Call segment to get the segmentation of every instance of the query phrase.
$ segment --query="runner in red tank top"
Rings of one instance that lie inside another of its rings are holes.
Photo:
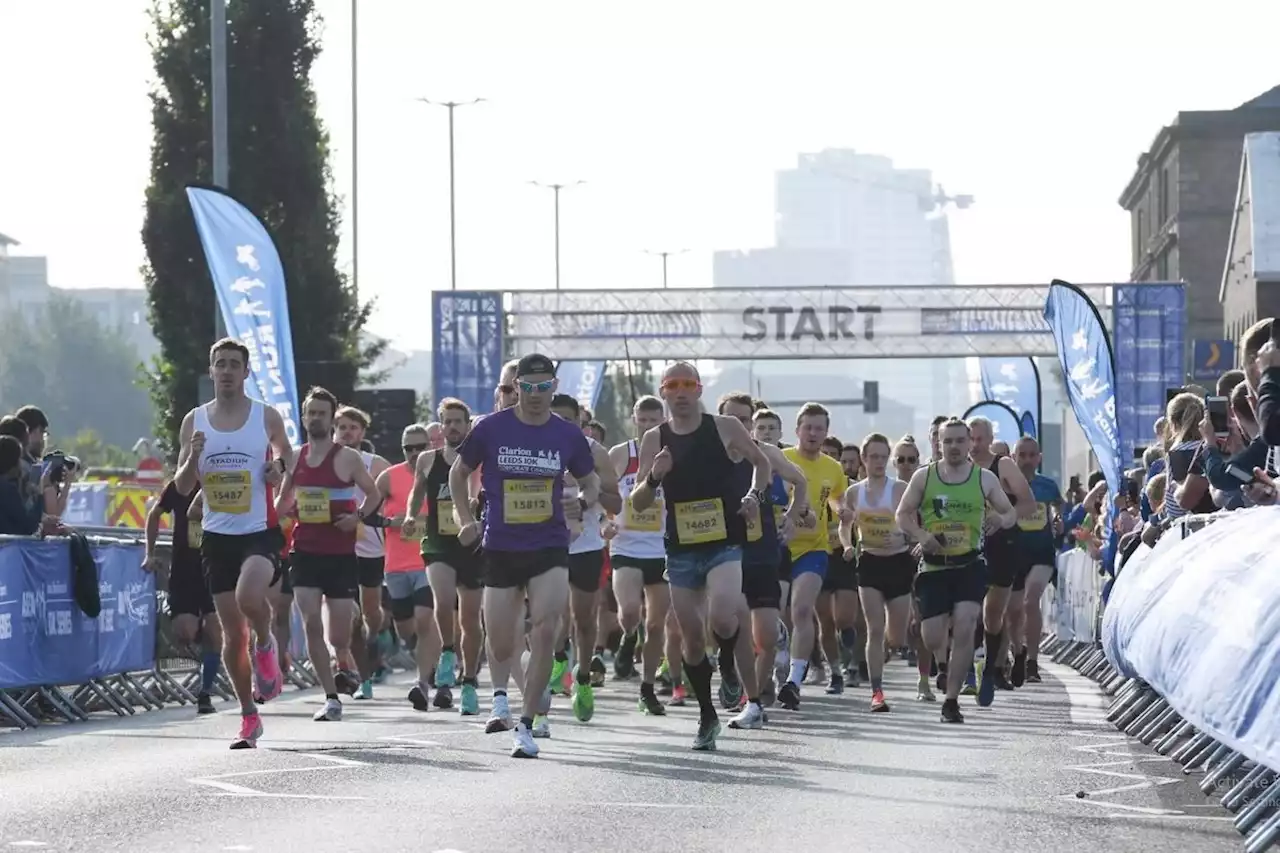
[[[291,512],[297,520],[292,537],[292,576],[295,597],[304,622],[308,654],[326,694],[326,705],[313,717],[317,721],[339,721],[343,715],[338,690],[352,694],[359,685],[351,652],[351,637],[358,591],[359,570],[355,552],[357,526],[361,521],[372,522],[372,515],[382,501],[358,451],[336,445],[332,438],[337,399],[323,388],[312,388],[302,405],[308,439],[284,480],[277,506],[282,515]],[[329,625],[327,643],[321,611],[322,603],[328,607]],[[363,504],[357,513],[354,486],[365,492]],[[335,650],[339,672],[333,673],[328,645]]]

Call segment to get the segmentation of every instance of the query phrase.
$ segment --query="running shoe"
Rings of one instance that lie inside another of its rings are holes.
[[[584,723],[590,721],[594,713],[594,698],[593,685],[588,682],[580,682],[575,685],[573,694],[572,705],[573,714],[577,720]]]
[[[978,694],[977,678],[974,670],[972,667],[967,674],[961,694],[967,696],[974,696]]]
[[[423,712],[429,711],[430,707],[430,702],[428,698],[428,691],[421,684],[417,684],[412,687],[407,696],[408,700],[416,711]]]
[[[924,702],[936,702],[936,697],[931,688],[928,676],[921,675],[918,682],[917,697],[917,701]]]
[[[208,693],[200,693],[197,698],[197,714],[204,715],[216,713],[216,709],[213,705],[211,697]]]
[[[492,710],[489,718],[486,723],[485,730],[488,734],[510,730],[512,719],[509,707],[508,695],[502,694],[494,697]]]
[[[343,707],[340,701],[336,699],[326,699],[324,706],[313,715],[313,720],[319,722],[324,722],[341,721],[343,714]]]
[[[829,695],[841,695],[844,691],[845,685],[843,676],[839,673],[833,672],[825,692]]]
[[[760,698],[760,704],[764,707],[770,707],[774,705],[776,701],[776,692],[773,683],[769,682],[761,689]]]
[[[761,707],[754,703],[748,702],[736,716],[729,721],[728,728],[738,730],[757,730],[762,729],[765,721],[765,716]]]
[[[589,667],[590,679],[590,683],[592,687],[600,687],[604,686],[607,670],[603,656],[599,654],[595,654],[591,660]]]
[[[373,684],[372,680],[365,680],[360,685],[353,698],[357,700],[371,700],[373,697]]]
[[[874,713],[880,713],[889,712],[890,708],[884,697],[882,689],[873,691],[870,707],[870,711]]]
[[[464,682],[461,688],[461,694],[459,710],[460,715],[467,716],[478,715],[479,711],[478,695],[476,686],[472,684]]]
[[[614,659],[613,665],[616,679],[624,680],[632,677],[636,674],[635,661],[635,654],[638,643],[638,633],[624,636],[623,640]]]
[[[666,703],[670,707],[682,707],[686,704],[687,698],[687,691],[683,684],[673,687],[671,699]]]
[[[334,675],[335,688],[338,693],[344,693],[353,697],[359,687],[361,682],[357,675],[345,669],[339,669]]]
[[[560,692],[563,686],[566,674],[568,674],[569,664],[567,659],[563,660],[557,658],[554,661],[549,680],[549,684],[553,692]],[[569,691],[565,690],[567,696]]]
[[[539,753],[539,747],[533,739],[532,731],[521,722],[516,725],[513,736],[514,746],[511,754],[513,758],[537,758]]]
[[[977,693],[977,704],[982,707],[988,707],[993,703],[997,684],[998,666],[983,666]]]
[[[1014,686],[1010,681],[1003,668],[996,668],[993,675],[995,686],[998,690],[1011,691],[1015,689]]]
[[[964,722],[964,718],[960,710],[959,705],[957,700],[947,698],[942,704],[940,717],[942,722],[959,724]]]
[[[700,721],[699,727],[692,746],[693,751],[716,751],[717,745],[717,737],[721,730],[721,726],[717,718]]]
[[[260,716],[256,713],[242,716],[242,720],[239,735],[230,745],[230,749],[251,749],[255,748],[264,731]]]
[[[437,686],[446,688],[453,687],[456,682],[456,672],[457,662],[455,652],[451,650],[441,652],[437,669]]]
[[[279,656],[277,647],[273,636],[269,636],[267,647],[255,647],[252,657],[254,675],[256,686],[256,695],[261,696],[264,703],[279,696],[283,688],[283,682],[279,665]]]
[[[743,690],[741,682],[736,673],[722,673],[718,693],[722,707],[726,710],[737,710],[743,698]]]
[[[801,696],[799,686],[790,681],[786,681],[778,691],[777,698],[778,703],[785,709],[794,711],[799,709]]]
[[[437,688],[433,702],[434,707],[441,709],[449,709],[453,707],[453,697],[450,687],[441,685],[437,681]]]
[[[1026,680],[1027,672],[1027,652],[1025,647],[1015,655],[1010,675],[1010,680],[1013,687],[1018,688],[1022,687]]]
[[[638,709],[645,714],[655,716],[662,716],[666,715],[666,711],[665,707],[661,702],[655,692],[642,690],[640,696]]]
[[[1042,683],[1042,679],[1039,672],[1037,660],[1028,659],[1026,662],[1026,683]]]
[[[547,715],[539,715],[535,716],[531,732],[532,737],[539,739],[547,739],[551,738],[551,732]]]

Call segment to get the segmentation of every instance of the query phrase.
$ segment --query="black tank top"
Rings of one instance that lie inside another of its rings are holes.
[[[711,548],[742,545],[745,541],[745,522],[739,512],[744,491],[738,488],[734,469],[717,428],[714,415],[704,414],[698,428],[688,435],[675,434],[665,422],[660,427],[660,447],[668,448],[673,458],[672,469],[662,482],[667,518],[665,537],[668,554]]]
[[[1016,537],[1017,525],[1013,527],[1000,529],[987,538],[987,542],[993,544],[997,547],[1012,546]],[[999,462],[1004,458],[1011,458],[1001,454],[996,454],[988,469],[994,474],[1002,489],[1005,493],[1011,504],[1016,506],[1018,496],[1004,488],[1004,483],[999,470]]]
[[[452,531],[455,527],[452,515],[452,501],[449,484],[449,474],[451,467],[444,459],[444,451],[442,449],[436,452],[426,479],[426,498],[428,505],[426,520],[426,530],[422,543],[422,554],[440,554],[458,546],[457,534],[440,534],[441,507],[441,501],[449,502],[448,511],[445,521],[446,530]]]
[[[765,492],[764,502],[760,504],[758,518],[752,523],[744,522],[744,551],[776,556],[779,547],[777,528],[777,521],[774,514],[771,489]],[[733,463],[734,473],[734,485],[739,498],[751,489],[754,475],[754,466],[746,459]]]

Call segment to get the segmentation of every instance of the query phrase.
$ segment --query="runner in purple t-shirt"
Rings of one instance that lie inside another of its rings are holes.
[[[539,750],[530,732],[544,692],[528,686],[547,684],[553,666],[555,628],[568,607],[568,548],[570,537],[563,509],[563,472],[568,471],[578,483],[581,495],[589,504],[598,501],[599,481],[589,445],[581,429],[553,415],[549,405],[557,387],[554,364],[547,357],[535,354],[522,357],[516,369],[516,407],[492,414],[477,422],[460,448],[450,473],[450,488],[454,494],[465,494],[471,472],[480,468],[484,496],[483,563],[485,578],[484,618],[491,660],[509,660],[516,650],[515,623],[526,593],[532,627],[529,635],[530,659],[527,667],[521,721],[515,728],[513,757],[536,758]],[[459,501],[453,506],[460,528],[458,541],[467,546],[481,534],[470,507]]]

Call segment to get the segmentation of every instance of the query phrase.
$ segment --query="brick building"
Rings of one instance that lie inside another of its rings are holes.
[[[1244,141],[1234,219],[1225,265],[1221,280],[1220,298],[1224,313],[1225,337],[1235,342],[1259,317],[1280,317],[1280,133],[1249,134]]]
[[[1179,112],[1172,123],[1159,131],[1149,151],[1140,156],[1136,170],[1118,201],[1131,217],[1132,262],[1131,281],[1184,281],[1187,286],[1187,340],[1223,338],[1227,330],[1220,295],[1226,258],[1231,237],[1241,173],[1241,155],[1246,134],[1280,130],[1280,85],[1232,110]]]

